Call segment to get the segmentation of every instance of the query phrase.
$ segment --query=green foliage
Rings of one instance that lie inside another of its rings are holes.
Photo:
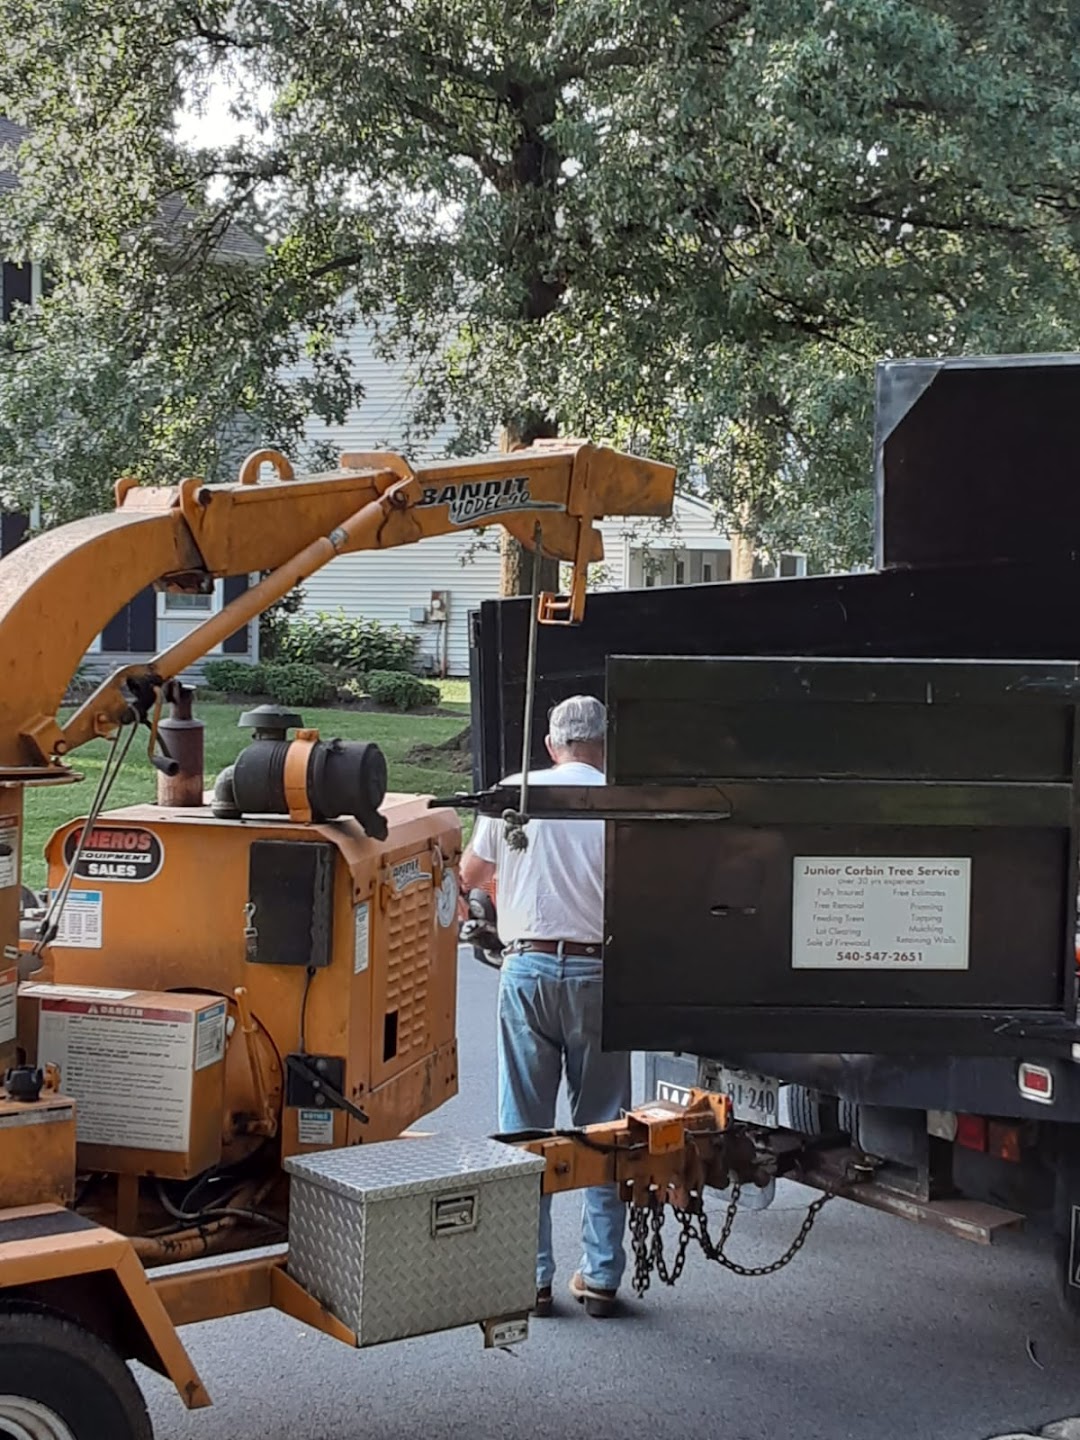
[[[337,615],[321,613],[314,617],[290,618],[280,637],[279,654],[290,661],[329,665],[361,674],[374,670],[410,670],[415,662],[420,637],[396,626],[361,617],[348,617],[340,610]]]
[[[221,659],[206,661],[202,668],[204,683],[211,689],[221,693],[245,696],[259,696],[268,694],[266,668],[261,664],[251,664],[234,660]]]
[[[438,705],[441,693],[437,685],[422,680],[417,676],[401,671],[372,671],[365,677],[364,688],[371,699],[382,705],[392,706],[403,711]]]
[[[318,667],[300,662],[268,663],[264,668],[266,692],[272,700],[284,705],[319,705],[331,701],[336,696],[336,686]]]
[[[259,654],[266,662],[283,658],[283,642],[294,616],[300,611],[304,598],[303,586],[296,586],[284,596],[263,611],[259,618]]]
[[[1017,0],[724,0],[702,7],[671,0],[552,0],[531,4],[301,0],[115,0],[112,4],[1,0],[0,110],[33,129],[19,160],[21,187],[0,205],[0,251],[50,257],[56,287],[38,311],[5,328],[0,357],[0,493],[23,499],[43,489],[51,517],[100,508],[118,471],[156,478],[229,473],[230,419],[238,414],[260,439],[296,451],[309,414],[337,425],[361,396],[343,346],[353,323],[373,324],[379,349],[406,357],[416,378],[415,434],[449,422],[459,451],[488,446],[494,426],[541,423],[672,458],[728,524],[774,548],[805,548],[819,563],[864,557],[868,547],[872,365],[880,355],[1072,347],[1080,337],[1076,177],[1080,170],[1080,58],[1074,6]],[[242,133],[193,153],[175,141],[176,98],[229,82]],[[237,220],[266,239],[264,263],[238,259],[226,243]]]

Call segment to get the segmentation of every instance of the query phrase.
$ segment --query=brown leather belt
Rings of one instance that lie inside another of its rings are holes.
[[[576,957],[601,958],[603,951],[602,944],[598,942],[588,943],[572,941],[537,940],[521,940],[508,947],[512,952],[525,953],[529,952]]]

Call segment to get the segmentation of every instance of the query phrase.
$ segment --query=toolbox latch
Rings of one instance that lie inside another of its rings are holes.
[[[478,1203],[478,1192],[473,1191],[468,1193],[456,1193],[452,1195],[437,1196],[433,1198],[431,1212],[431,1230],[434,1237],[465,1232],[475,1229],[477,1223]]]

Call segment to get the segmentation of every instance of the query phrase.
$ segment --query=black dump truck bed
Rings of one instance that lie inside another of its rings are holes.
[[[1080,490],[1075,471],[1075,420],[1080,392],[1077,356],[887,364],[878,369],[876,572],[591,595],[582,626],[539,632],[534,763],[541,764],[548,707],[574,690],[606,697],[609,708],[608,804],[626,813],[609,823],[605,1044],[710,1053],[758,1051],[1067,1056],[1076,1040],[1077,708],[1080,704]],[[485,788],[520,766],[528,601],[485,603],[473,623],[474,783]]]

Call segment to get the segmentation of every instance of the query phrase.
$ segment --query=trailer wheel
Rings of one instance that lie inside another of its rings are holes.
[[[0,1309],[0,1440],[111,1440],[154,1440],[145,1402],[132,1373],[119,1354],[87,1330],[52,1311],[6,1305]]]

